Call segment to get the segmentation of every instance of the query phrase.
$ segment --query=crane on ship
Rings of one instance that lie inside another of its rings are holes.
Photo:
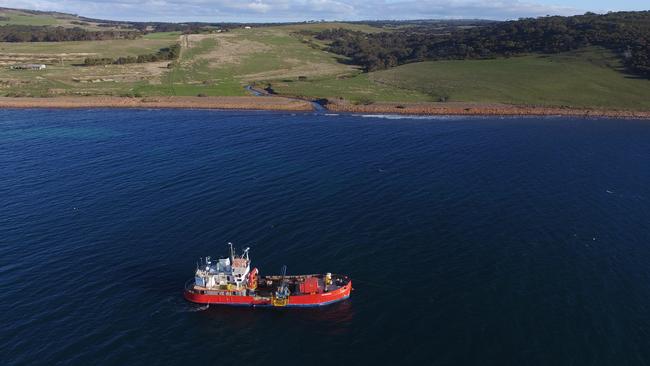
[[[281,269],[282,274],[280,282],[280,285],[273,295],[271,300],[273,306],[278,307],[282,307],[287,305],[289,300],[290,292],[287,283],[286,278],[286,274],[287,266],[283,264],[282,271]]]

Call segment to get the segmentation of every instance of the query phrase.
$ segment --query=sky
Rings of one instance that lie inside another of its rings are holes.
[[[55,11],[77,14],[94,18],[118,20],[147,21],[264,22],[276,22],[318,20],[420,19],[452,19],[463,18],[504,20],[549,15],[569,15],[580,14],[590,11],[600,13],[623,10],[649,10],[650,4],[645,0],[622,0],[616,1],[594,0],[473,0],[275,0],[0,0],[0,7],[5,7]]]

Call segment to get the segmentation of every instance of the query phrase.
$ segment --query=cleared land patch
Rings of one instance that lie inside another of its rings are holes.
[[[153,36],[147,36],[134,40],[89,41],[71,42],[4,43],[0,43],[0,95],[37,96],[76,95],[119,95],[132,94],[134,87],[143,84],[159,84],[162,75],[168,71],[166,62],[127,65],[79,66],[86,57],[107,57],[134,56],[151,53],[175,43],[178,39],[178,33],[166,33]],[[8,66],[20,63],[31,63],[46,64],[47,69],[38,71],[30,70],[11,70]]]
[[[97,57],[107,57],[134,56],[154,52],[161,48],[169,46],[177,41],[178,35],[174,33],[168,33],[163,37],[144,37],[133,40],[80,41],[68,42],[26,42],[22,43],[0,42],[0,61],[7,55],[15,55],[22,54],[26,57],[37,57],[40,55],[45,57],[63,55],[76,55],[81,56],[73,60],[83,61],[83,57],[90,55]]]
[[[229,95],[248,95],[244,87],[249,84],[265,84],[270,80],[280,80],[290,78],[301,78],[348,75],[358,72],[356,67],[339,63],[340,57],[311,47],[293,34],[293,31],[284,27],[265,27],[249,29],[239,29],[228,32],[213,34],[188,35],[181,38],[182,51],[180,59],[164,77],[160,85],[142,85],[135,90],[141,95],[204,95],[208,96]]]

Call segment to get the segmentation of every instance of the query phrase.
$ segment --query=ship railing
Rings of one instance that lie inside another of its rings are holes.
[[[264,279],[277,280],[284,279],[282,278],[289,279],[300,279],[308,277],[319,277],[323,275],[321,274],[307,274],[303,275],[284,275],[286,276],[279,275],[275,275],[263,276]]]

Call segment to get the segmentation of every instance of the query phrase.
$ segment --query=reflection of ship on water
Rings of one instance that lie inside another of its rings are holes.
[[[352,301],[343,301],[329,306],[323,307],[297,308],[289,313],[276,311],[272,308],[258,308],[253,312],[248,307],[230,306],[210,306],[204,310],[195,312],[192,317],[197,320],[197,325],[204,332],[211,334],[226,332],[235,332],[258,327],[263,324],[267,327],[274,329],[278,327],[299,330],[307,328],[312,331],[316,329],[322,335],[332,336],[348,334],[351,330],[355,314]],[[192,305],[197,307],[207,305]]]

